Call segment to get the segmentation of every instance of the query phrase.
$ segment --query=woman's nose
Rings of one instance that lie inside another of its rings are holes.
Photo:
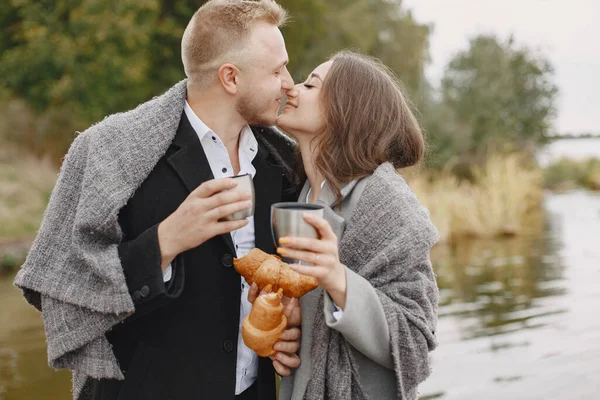
[[[297,97],[299,93],[299,85],[294,85],[290,90],[286,91],[286,93],[287,97],[292,98]]]

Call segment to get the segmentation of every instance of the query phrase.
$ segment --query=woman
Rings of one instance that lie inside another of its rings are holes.
[[[424,141],[417,122],[391,72],[377,60],[350,52],[342,52],[315,69],[308,79],[288,93],[288,101],[276,124],[297,139],[307,180],[298,201],[324,204],[325,218],[306,215],[305,219],[320,232],[321,239],[283,238],[277,251],[280,255],[314,264],[292,266],[297,272],[317,278],[321,287],[301,298],[302,316],[301,366],[281,382],[280,399],[417,399],[417,387],[429,374],[428,352],[435,347],[434,331],[437,318],[438,292],[428,253],[439,237],[425,210],[395,169],[416,164],[424,154]]]

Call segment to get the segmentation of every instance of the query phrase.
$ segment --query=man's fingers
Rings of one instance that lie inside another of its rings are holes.
[[[273,349],[278,352],[281,352],[293,354],[297,353],[300,347],[300,345],[299,341],[278,341],[273,347]]]
[[[239,184],[234,179],[228,178],[222,179],[214,179],[204,182],[189,195],[200,198],[206,198],[211,196],[221,191],[235,188]]]
[[[252,204],[250,200],[241,201],[221,206],[207,212],[207,218],[219,220],[232,214],[239,211],[245,210],[251,207]]]
[[[295,298],[291,298],[287,303],[287,305],[285,305],[284,314],[288,319],[291,314],[292,314],[297,304],[297,299]],[[283,305],[283,300],[282,303]]]
[[[258,296],[258,287],[256,283],[254,281],[251,286],[248,293],[248,300],[250,303],[254,303],[254,302]]]
[[[273,360],[273,366],[278,375],[283,376],[288,376],[291,374],[291,370],[288,368],[282,365],[279,361],[275,360]]]
[[[295,354],[290,354],[279,352],[274,356],[276,362],[277,361],[280,362],[284,367],[291,368],[298,368],[300,365],[300,358]]]
[[[237,190],[227,190],[213,195],[208,198],[204,199],[204,206],[207,211],[212,210],[221,206],[230,204],[246,200],[251,200],[252,196],[250,192],[236,189]]]
[[[298,299],[292,298],[288,303],[284,310],[284,314],[288,320],[288,327],[294,326],[298,326],[301,322],[301,312],[300,305]]]
[[[300,340],[301,336],[301,330],[296,327],[292,327],[294,328],[289,328],[284,331],[280,336],[279,340],[282,341],[296,341]]]
[[[227,221],[217,222],[213,237],[217,235],[228,233],[239,229],[247,225],[249,221],[246,217],[245,219],[231,221]]]

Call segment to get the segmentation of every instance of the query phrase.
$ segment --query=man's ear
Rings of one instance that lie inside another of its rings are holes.
[[[227,63],[222,65],[218,70],[218,78],[221,84],[225,90],[230,94],[236,94],[238,90],[238,86],[240,77],[239,74],[239,69],[235,65]]]

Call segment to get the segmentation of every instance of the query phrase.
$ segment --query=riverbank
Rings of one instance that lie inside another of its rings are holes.
[[[408,171],[407,180],[419,199],[429,210],[433,221],[441,235],[441,243],[450,243],[461,238],[487,238],[522,234],[528,225],[527,220],[532,211],[539,210],[542,193],[542,175],[539,169],[527,165],[518,154],[490,156],[486,164],[473,170],[473,181],[461,181],[449,173],[433,173],[429,171]],[[57,170],[50,162],[25,155],[14,149],[0,151],[0,261],[0,269],[13,270],[18,266],[26,253],[22,251],[36,234],[57,175]]]
[[[600,186],[600,160],[588,161],[548,158],[548,151],[543,151],[540,163],[546,167],[543,171],[517,154],[490,156],[484,165],[472,171],[472,181],[460,181],[450,173],[410,170],[401,172],[420,200],[428,209],[441,237],[440,243],[452,243],[465,238],[492,238],[527,234],[528,227],[532,225],[530,219],[540,212],[542,195],[545,187],[558,192],[584,186],[592,189],[595,181]],[[0,269],[13,269],[22,261],[24,243],[30,243],[37,231],[58,172],[48,160],[42,160],[27,155],[15,148],[3,144],[0,153]],[[558,151],[560,142],[552,143],[555,154],[563,154]],[[582,145],[590,146],[590,142],[579,141]]]
[[[2,142],[0,146],[0,244],[4,241],[17,241],[34,237],[37,231],[57,176],[57,170],[48,159],[40,159],[26,153],[12,145]]]
[[[528,163],[518,154],[501,155],[497,154],[489,157],[484,165],[473,169],[473,181],[461,181],[450,173],[432,173],[425,171],[407,177],[408,183],[423,205],[429,209],[432,220],[440,233],[440,243],[452,243],[464,238],[493,238],[501,236],[514,236],[526,233],[529,218],[540,211],[543,192],[542,181],[542,170]]]
[[[596,158],[575,159],[567,158],[562,158],[554,162],[544,168],[544,186],[547,188],[556,192],[563,192],[580,188],[597,191],[600,190],[600,159]]]

